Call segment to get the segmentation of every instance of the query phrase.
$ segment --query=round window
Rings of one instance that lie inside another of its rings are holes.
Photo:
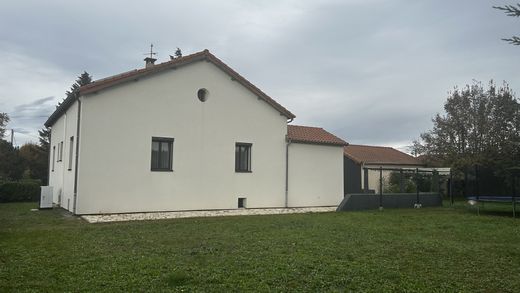
[[[207,100],[209,96],[209,91],[207,89],[203,88],[202,88],[197,91],[197,96],[200,101],[203,102],[207,101]]]

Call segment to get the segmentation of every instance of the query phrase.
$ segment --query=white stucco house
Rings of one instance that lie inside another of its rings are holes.
[[[49,185],[53,187],[53,202],[77,215],[90,214],[249,208],[328,206],[338,205],[343,197],[343,147],[348,143],[320,128],[288,125],[296,116],[206,50],[159,64],[148,57],[146,67],[96,81],[80,88],[77,96],[65,100],[44,124],[51,128],[51,148],[49,172]]]

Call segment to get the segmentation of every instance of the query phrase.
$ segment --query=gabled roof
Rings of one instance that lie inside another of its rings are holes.
[[[328,132],[322,128],[314,127],[303,126],[293,125],[288,125],[287,132],[287,137],[291,142],[300,143],[331,145],[344,146],[348,145],[348,143],[332,134]]]
[[[372,164],[397,165],[413,165],[424,166],[424,164],[419,160],[407,154],[390,147],[375,146],[359,145],[349,145],[344,148],[344,155],[357,163]]]
[[[94,93],[126,82],[133,81],[137,79],[169,69],[184,66],[195,62],[204,60],[212,63],[230,76],[234,80],[238,82],[278,111],[289,119],[295,118],[295,115],[274,100],[215,56],[206,50],[189,55],[177,58],[173,60],[148,67],[148,68],[137,69],[95,81],[90,84],[80,87],[79,92],[80,96]],[[73,104],[77,97],[72,97],[64,100],[63,102],[48,119],[44,125],[48,127],[55,123],[58,118]]]

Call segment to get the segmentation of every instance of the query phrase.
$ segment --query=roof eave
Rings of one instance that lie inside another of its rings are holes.
[[[161,72],[168,69],[186,65],[198,61],[203,61],[206,57],[203,51],[184,57],[187,59],[176,60],[152,66],[152,67],[142,69],[135,71],[128,72],[127,75],[124,74],[119,77],[116,76],[113,80],[105,80],[95,81],[80,88],[80,94],[85,95],[95,93],[108,88],[124,83],[136,80],[136,79],[144,77]]]
[[[74,103],[74,102],[80,97],[77,96],[73,97],[67,97],[56,109],[49,117],[44,124],[45,127],[52,127],[52,126]]]
[[[364,164],[369,165],[391,165],[396,166],[394,165],[411,166],[423,166],[426,164],[420,163],[408,163],[390,162],[364,162]]]
[[[253,84],[214,55],[209,52],[208,50],[204,50],[206,56],[211,62],[244,86],[245,87],[257,95],[287,118],[292,119],[297,118],[294,114],[277,102],[262,91]]]
[[[274,108],[284,116],[289,119],[294,119],[296,116],[291,112],[281,105],[258,88],[207,50],[205,50],[200,52],[189,55],[181,59],[159,64],[141,71],[128,73],[128,76],[122,76],[112,81],[100,81],[105,83],[103,83],[96,85],[96,82],[84,86],[80,88],[80,94],[83,95],[92,94],[110,87],[123,83],[131,81],[170,69],[190,64],[194,62],[206,60],[211,62],[235,80],[251,91]]]
[[[344,156],[345,156],[353,161],[358,164],[362,164],[365,163],[361,160],[349,154],[344,152]]]
[[[298,139],[293,139],[289,138],[290,142],[293,143],[309,144],[318,145],[323,145],[332,146],[343,147],[347,145],[349,144],[345,142],[343,143],[324,142],[312,141],[310,141]]]

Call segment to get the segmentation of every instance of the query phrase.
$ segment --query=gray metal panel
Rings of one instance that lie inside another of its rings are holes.
[[[361,166],[349,158],[344,156],[344,190],[345,194],[356,193],[362,193],[361,182]]]
[[[352,211],[374,209],[378,209],[380,206],[380,195],[376,194],[347,194],[336,210],[339,211]],[[382,195],[382,204],[383,208],[413,208],[417,202],[416,194],[411,194],[407,193],[403,194],[399,193],[387,194]],[[422,207],[435,207],[442,206],[442,197],[437,193],[421,193],[419,196],[419,202]]]

